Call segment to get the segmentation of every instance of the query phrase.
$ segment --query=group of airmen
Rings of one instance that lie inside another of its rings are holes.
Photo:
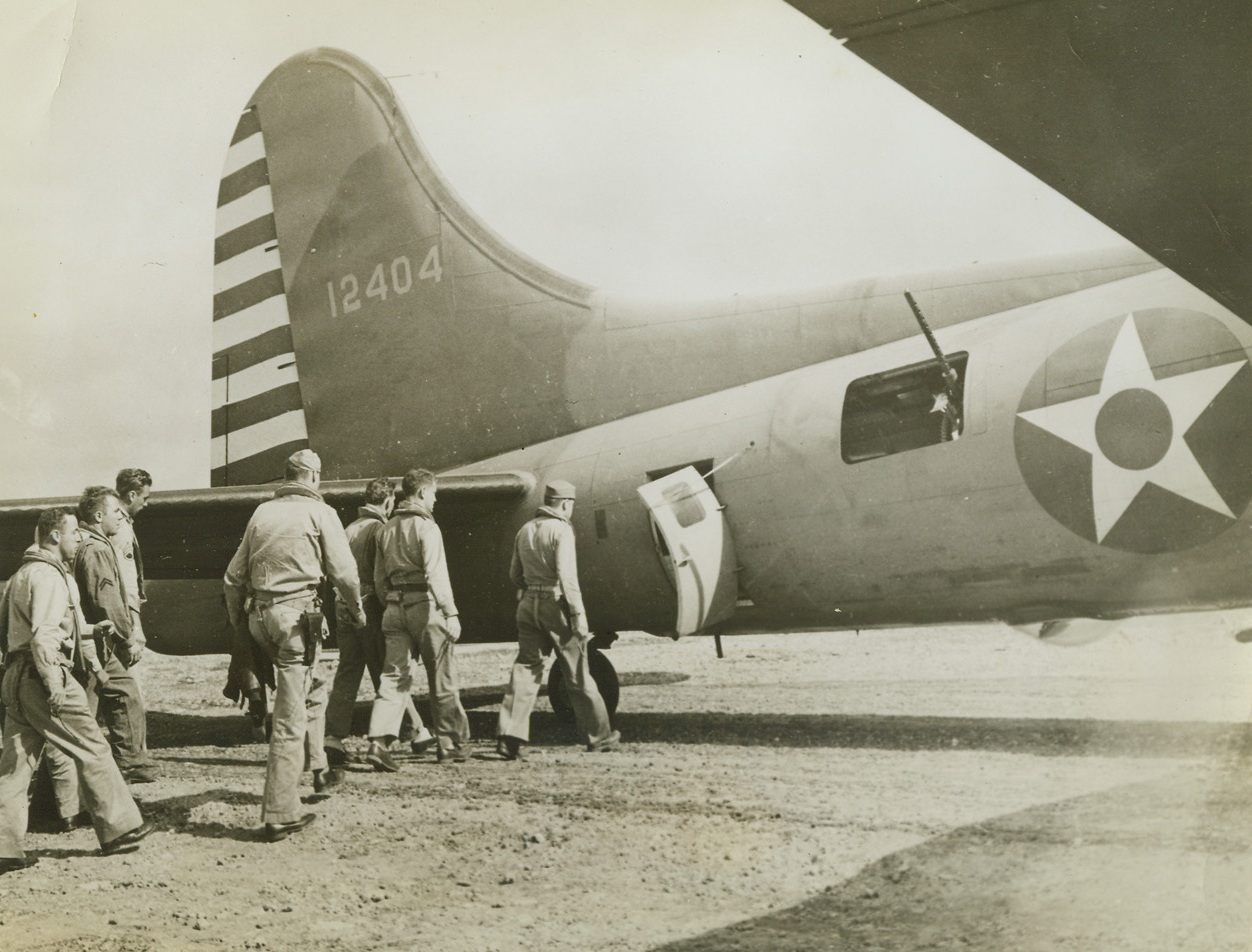
[[[27,549],[0,602],[0,647],[4,648],[0,698],[4,711],[3,746],[0,755],[0,873],[27,868],[37,860],[23,851],[28,816],[28,787],[45,749],[63,831],[91,823],[105,855],[133,849],[156,828],[141,815],[127,785],[156,781],[159,772],[147,750],[145,702],[134,672],[146,645],[142,622],[144,596],[142,558],[132,519],[146,506],[153,479],[142,469],[122,469],[114,487],[92,486],[83,493],[76,508],[48,508],[39,514],[34,543]]]
[[[469,723],[458,693],[454,648],[462,629],[449,578],[441,530],[433,517],[438,480],[424,468],[406,472],[397,494],[389,478],[370,480],[357,519],[346,528],[320,494],[321,458],[306,448],[288,457],[284,483],[253,514],[224,575],[225,602],[235,634],[227,691],[259,712],[274,689],[261,820],[266,841],[280,841],[313,822],[317,814],[301,812],[301,776],[310,770],[315,793],[326,793],[344,781],[344,766],[355,759],[345,745],[362,676],[368,668],[376,685],[364,760],[377,771],[397,772],[395,752],[406,714],[412,723],[414,752],[434,746],[438,763],[459,763],[468,759]],[[156,826],[143,818],[127,785],[154,781],[159,773],[147,750],[143,696],[132,670],[144,652],[142,558],[131,520],[146,505],[153,480],[143,469],[119,472],[116,488],[90,487],[75,510],[55,508],[40,513],[35,538],[0,602],[4,722],[0,772],[0,873],[27,868],[37,860],[24,852],[29,783],[43,755],[51,775],[62,830],[91,823],[104,854],[134,850]],[[587,751],[611,751],[621,742],[589,669],[590,634],[577,577],[572,514],[575,492],[571,483],[556,479],[545,487],[543,504],[516,536],[509,574],[519,591],[516,618],[519,647],[498,719],[496,751],[503,760],[522,760],[547,655],[555,653]],[[318,674],[318,659],[328,630],[320,594],[326,580],[333,586],[340,656],[332,686]],[[413,705],[411,691],[416,659],[427,669],[431,727],[428,731]]]

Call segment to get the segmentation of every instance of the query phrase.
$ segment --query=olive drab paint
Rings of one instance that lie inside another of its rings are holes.
[[[229,641],[219,579],[251,514],[294,445],[321,455],[325,498],[350,518],[368,478],[426,465],[440,476],[439,520],[466,641],[512,641],[516,598],[506,574],[512,540],[554,479],[574,485],[580,575],[592,630],[672,632],[865,628],[989,620],[1030,627],[1043,638],[1062,629],[1100,630],[1100,618],[1248,605],[1252,436],[1242,426],[1252,393],[1251,329],[1216,301],[1128,245],[1103,254],[876,278],[800,294],[668,306],[614,298],[546,267],[505,243],[458,198],[418,139],[386,80],[351,54],[320,48],[282,62],[244,105],[222,180],[214,267],[214,489],[154,492],[140,524],[150,582],[144,623],[153,649],[170,653],[225,652]],[[958,440],[937,416],[935,353],[920,332],[904,293],[913,295],[946,359],[960,368]],[[44,499],[0,503],[0,572],[15,565]],[[699,496],[678,490],[664,479],[681,471]]]

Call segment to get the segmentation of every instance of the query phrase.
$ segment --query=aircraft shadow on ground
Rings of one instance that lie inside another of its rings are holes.
[[[197,715],[150,710],[147,715],[148,745],[150,749],[201,746],[240,746],[254,743],[251,724],[240,709],[234,712]],[[475,708],[499,705],[503,698],[507,685],[496,685],[462,688],[461,693],[462,704],[471,715]],[[630,672],[621,676],[621,686],[626,687],[669,684],[687,680],[689,675],[671,672]],[[362,737],[368,732],[371,702],[358,702],[353,711],[352,734]],[[415,693],[414,697],[420,715],[429,723],[427,697]],[[475,731],[475,736],[494,736],[494,714],[489,735]],[[547,688],[541,686],[540,695],[546,696]]]
[[[664,743],[751,747],[868,749],[910,751],[937,750],[977,750],[1048,756],[1092,756],[1199,757],[1235,744],[1252,744],[1252,728],[1242,723],[1122,721],[1078,719],[976,718],[860,715],[737,714],[706,712],[657,713],[618,710],[612,721],[627,743]],[[250,722],[242,715],[185,715],[155,711],[148,714],[149,747],[155,749],[200,746],[232,747],[254,744]],[[536,711],[531,722],[531,744],[537,746],[578,742],[575,728],[547,711]],[[496,713],[469,708],[472,737],[482,740],[495,737]],[[368,731],[369,702],[358,702],[353,719],[353,735],[362,736]],[[489,703],[480,694],[477,707],[500,701],[503,691],[499,688]],[[428,721],[428,705],[419,697],[418,710]]]
[[[1144,936],[1186,931],[1205,948],[1243,948],[1249,917],[1246,855],[1252,848],[1252,788],[1246,781],[1252,746],[1238,739],[1224,750],[1215,769],[1187,766],[1166,776],[1024,810],[967,826],[872,862],[855,876],[793,906],[655,948],[653,952],[794,952],[881,949],[960,948],[978,951],[1018,948],[1148,948],[1119,933],[1132,927]],[[1196,868],[1204,869],[1203,902],[1196,906]],[[1185,914],[1161,897],[1181,896]],[[1186,861],[1187,855],[1202,857],[1200,864]],[[1228,934],[1201,934],[1211,928]]]
[[[1249,725],[1239,723],[1114,721],[1083,719],[975,718],[924,716],[743,714],[715,713],[636,713],[619,711],[613,722],[626,742],[712,744],[737,746],[812,747],[891,750],[972,750],[1060,756],[1088,755],[1189,757],[1252,736]]]
[[[201,746],[224,747],[234,747],[253,743],[251,722],[240,712],[221,714],[195,715],[148,710],[147,715],[147,742],[150,750]]]

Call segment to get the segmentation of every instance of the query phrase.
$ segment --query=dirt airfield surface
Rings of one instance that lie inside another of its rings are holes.
[[[317,822],[282,843],[265,843],[258,826],[266,747],[252,742],[247,723],[220,695],[225,658],[145,658],[150,743],[165,776],[134,791],[159,830],[132,854],[102,858],[90,830],[27,836],[37,867],[0,876],[0,949],[21,950],[291,949],[576,950],[1059,949],[1244,950],[1252,948],[1252,737],[1252,648],[1232,640],[1247,619],[1231,615],[1195,615],[1139,622],[1093,646],[1057,649],[1000,627],[727,637],[722,660],[707,637],[678,643],[628,634],[608,653],[625,682],[616,724],[626,741],[618,753],[585,754],[541,700],[526,763],[503,763],[493,752],[494,717],[513,652],[508,646],[466,646],[458,656],[475,742],[465,765],[437,765],[431,756],[407,759],[397,775],[354,770],[331,798],[307,797]],[[357,722],[364,727],[369,687],[361,693]]]

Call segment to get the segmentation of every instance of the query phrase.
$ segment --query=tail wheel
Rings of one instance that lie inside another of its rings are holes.
[[[605,654],[593,646],[589,655],[590,672],[604,701],[610,718],[614,715],[618,706],[620,690],[620,683],[615,669]],[[561,666],[558,661],[552,665],[548,683],[548,696],[550,704],[557,718],[564,723],[575,724],[574,711],[567,694],[564,675]]]

